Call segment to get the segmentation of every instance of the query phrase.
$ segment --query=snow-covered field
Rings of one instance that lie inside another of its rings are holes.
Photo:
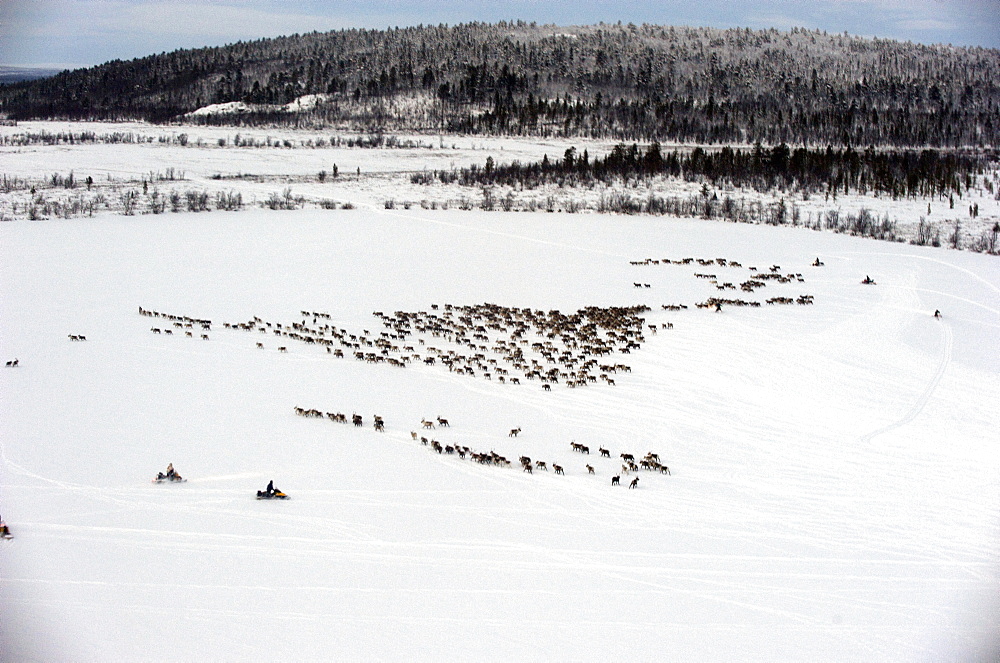
[[[0,360],[19,363],[0,372],[0,512],[17,538],[0,544],[0,660],[378,660],[991,661],[1000,645],[1000,413],[1000,263],[992,256],[781,228],[647,217],[384,209],[374,200],[353,210],[242,211],[0,223]],[[545,392],[538,378],[500,383],[498,341],[510,342],[546,368],[533,343],[580,355],[571,334],[539,335],[536,324],[517,337],[511,324],[486,325],[475,350],[428,330],[399,338],[373,312],[458,316],[486,302],[510,311],[571,314],[587,307],[645,306],[641,348],[596,359],[630,368],[571,390],[562,379]],[[329,327],[374,355],[386,338],[388,356],[413,358],[406,368],[362,361],[286,335]],[[514,463],[504,468],[433,451],[410,432],[448,444],[503,455]],[[447,370],[447,352],[497,359],[492,380]],[[756,301],[809,294],[813,304],[697,309],[710,296]],[[622,471],[621,453],[657,453],[672,472]],[[718,289],[703,273],[737,285],[765,273],[798,276],[749,292]],[[296,415],[295,407],[363,415],[362,428]],[[139,308],[213,322],[208,331],[141,314]],[[284,502],[256,501],[253,495],[271,479],[292,498]],[[149,483],[170,461],[189,482],[174,486]],[[521,455],[548,462],[549,471],[522,472]],[[439,417],[451,425],[425,431],[420,421]],[[384,434],[371,427],[376,413],[385,419]]]
[[[432,176],[434,172],[454,173],[474,165],[482,168],[490,157],[498,164],[559,161],[570,147],[593,158],[606,156],[616,141],[580,139],[479,136],[371,134],[336,130],[153,125],[145,123],[26,122],[0,127],[0,220],[88,217],[104,213],[148,214],[189,209],[184,196],[203,193],[215,210],[215,196],[240,194],[243,206],[258,207],[286,194],[299,207],[358,205],[423,209],[476,208],[582,213],[614,209],[610,201],[623,198],[640,205],[652,199],[699,200],[702,182],[661,177],[587,186],[544,185],[534,188],[498,186],[488,188],[441,183]],[[719,202],[729,200],[735,209],[747,209],[750,222],[760,223],[776,205],[786,207],[786,224],[828,229],[830,215],[836,213],[844,227],[851,227],[848,217],[866,213],[875,221],[892,223],[894,238],[906,242],[916,239],[920,222],[927,223],[929,236],[942,245],[951,245],[954,233],[961,249],[981,250],[985,239],[1000,221],[1000,173],[995,169],[977,176],[975,185],[953,199],[937,196],[892,200],[890,196],[856,193],[828,196],[788,190],[759,191],[729,186],[711,187],[708,192]],[[663,144],[664,152],[693,149],[693,145]],[[381,148],[358,147],[381,139]],[[171,195],[179,196],[176,206],[167,202]]]

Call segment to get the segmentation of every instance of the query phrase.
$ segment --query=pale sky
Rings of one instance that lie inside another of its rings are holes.
[[[421,24],[454,24],[475,21],[523,20],[563,25],[626,22],[677,25],[790,29],[794,26],[917,42],[1000,48],[1000,0],[760,0],[756,2],[717,0],[466,0],[459,2],[436,0],[153,0],[0,0],[0,65],[71,68],[96,65],[115,59],[125,60],[180,48],[222,45],[238,41],[316,31],[358,27],[380,29]]]

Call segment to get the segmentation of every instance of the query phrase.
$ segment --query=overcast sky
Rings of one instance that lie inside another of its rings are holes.
[[[298,33],[360,27],[381,29],[385,27],[517,19],[562,25],[628,22],[676,25],[789,29],[794,26],[917,42],[1000,48],[1000,0],[760,0],[756,2],[721,0],[467,0],[461,2],[438,0],[165,0],[0,0],[0,64],[68,68],[96,65],[114,59],[124,60],[181,48],[222,45],[236,41]]]

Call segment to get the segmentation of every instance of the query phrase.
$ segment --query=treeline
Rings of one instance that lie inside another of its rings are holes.
[[[244,113],[199,116],[196,121],[252,125],[346,126],[359,131],[392,130],[569,136],[703,143],[911,146],[999,146],[1000,137],[1000,52],[996,49],[923,45],[805,30],[683,28],[628,24],[561,27],[516,21],[371,30],[345,30],[243,42],[222,47],[182,50],[63,73],[41,80],[0,86],[0,113],[12,119],[142,119],[158,122],[173,121],[207,105],[239,101],[249,106]],[[298,107],[284,106],[308,94],[316,102]]]
[[[997,158],[996,154],[933,150],[876,150],[873,146],[861,151],[850,148],[792,149],[783,144],[770,148],[757,145],[747,150],[735,148],[676,150],[664,153],[658,143],[652,143],[644,151],[636,144],[619,144],[604,158],[590,158],[586,149],[582,154],[572,147],[566,150],[561,160],[549,160],[547,154],[540,163],[496,165],[490,156],[484,166],[474,165],[456,172],[442,171],[431,175],[449,183],[456,180],[465,185],[499,185],[531,188],[551,183],[573,186],[598,181],[605,183],[631,178],[665,176],[700,182],[716,187],[750,188],[761,192],[777,190],[832,195],[849,192],[884,194],[894,198],[961,195],[975,186],[978,176]],[[428,174],[414,175],[414,182],[427,181]]]

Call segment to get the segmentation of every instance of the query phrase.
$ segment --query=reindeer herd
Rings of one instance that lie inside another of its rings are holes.
[[[613,387],[615,374],[631,372],[630,366],[613,358],[640,349],[646,340],[644,334],[673,329],[673,323],[651,324],[642,316],[651,310],[646,304],[626,307],[587,307],[571,313],[485,304],[466,306],[432,304],[428,310],[372,313],[384,329],[377,331],[352,331],[332,325],[329,313],[302,310],[300,320],[290,323],[269,322],[255,316],[244,322],[223,322],[224,329],[257,335],[254,346],[264,351],[268,344],[263,335],[276,339],[277,352],[288,352],[288,341],[325,349],[329,356],[403,368],[413,364],[446,368],[451,373],[515,386],[534,381],[546,392],[559,385],[578,389],[601,381]],[[804,283],[802,273],[783,272],[778,264],[763,270],[749,266],[750,278],[720,281],[716,268],[695,272],[693,277],[707,281],[720,292],[741,290],[750,294],[772,283]],[[197,329],[205,341],[213,323],[209,320],[161,313],[139,307],[140,315],[163,320],[151,333],[193,337]],[[434,452],[505,468],[514,464],[495,451],[479,452],[462,445],[445,444],[412,431],[411,437]],[[631,453],[619,453],[620,465],[610,482],[618,486],[622,476],[644,471],[669,475],[670,470],[653,451],[637,460]],[[629,263],[638,266],[668,264],[742,270],[742,263],[722,258],[646,259]],[[295,415],[362,427],[366,424],[362,415],[294,407]],[[523,472],[550,471],[558,475],[566,474],[565,466],[522,456],[517,460]],[[762,302],[715,295],[694,306],[721,310],[722,305],[759,307]],[[794,297],[776,296],[765,300],[767,304],[813,304],[813,296],[805,294]],[[421,419],[420,428],[424,432],[451,427],[447,419]],[[573,441],[570,450],[591,457],[590,447]],[[687,310],[687,304],[662,304],[662,311],[677,312]],[[612,461],[610,450],[600,446],[597,463]],[[385,431],[383,418],[375,414],[371,422],[376,431]],[[587,475],[599,473],[593,464],[584,463]],[[510,428],[508,438],[517,438],[522,429]],[[634,282],[635,288],[652,288],[650,283]],[[83,335],[69,335],[72,341],[87,340]],[[637,488],[639,479],[635,475],[628,487]]]
[[[420,363],[428,367],[445,367],[450,373],[515,386],[536,382],[547,393],[558,385],[577,389],[600,382],[615,387],[617,374],[632,371],[629,365],[613,358],[641,349],[647,335],[674,328],[673,322],[649,323],[642,316],[652,310],[644,304],[625,307],[587,307],[571,313],[485,304],[465,306],[432,304],[429,310],[416,311],[372,312],[384,329],[380,331],[352,331],[332,325],[329,313],[300,310],[301,320],[289,323],[271,322],[255,316],[245,322],[223,323],[225,329],[270,336],[277,340],[277,352],[288,353],[288,340],[325,349],[326,354],[339,359],[351,356],[358,361],[401,368]],[[171,315],[139,308],[140,314],[173,324],[151,327],[152,333],[171,335],[176,331],[192,338],[200,325],[202,340],[207,340],[212,321],[186,316]],[[772,283],[804,282],[801,273],[783,272],[778,264],[762,270],[750,265],[751,277],[739,284],[741,290],[751,293]],[[742,263],[724,258],[647,259],[629,262],[633,265],[693,265],[742,270]],[[717,295],[694,306],[721,311],[723,306],[761,307],[761,302]],[[715,270],[697,271],[694,276],[708,281],[721,291],[736,290],[736,280],[720,282]],[[813,304],[813,296],[804,294],[795,298],[778,296],[767,299],[766,304]],[[686,304],[663,304],[662,311],[682,311],[688,308]],[[261,337],[253,343],[258,350],[266,350],[267,342]],[[650,284],[635,283],[644,288]]]
[[[412,440],[441,455],[454,456],[461,460],[470,460],[479,464],[504,468],[512,467],[512,462],[496,451],[480,452],[463,445],[443,443],[412,430],[410,436]],[[650,451],[636,464],[634,454],[622,452],[619,456],[623,462],[620,473],[612,478],[612,485],[618,485],[621,474],[637,473],[643,470],[670,475],[669,467],[661,463],[659,455]],[[524,473],[533,474],[536,470],[548,472],[550,467],[554,475],[566,475],[564,465],[541,460],[533,460],[527,456],[520,456],[517,461]],[[307,418],[326,419],[337,423],[346,424],[348,420],[344,413],[302,408],[297,406],[293,408],[296,415]],[[439,416],[432,420],[422,418],[420,423],[422,431],[450,428],[449,420]],[[590,447],[573,441],[569,444],[571,451],[590,456]],[[374,430],[384,432],[384,420],[380,415],[373,415]],[[350,418],[355,427],[365,426],[363,416],[356,413]],[[600,446],[599,450],[601,458],[611,459],[610,450]],[[596,475],[597,471],[593,465],[586,463],[587,475]],[[508,437],[516,437],[522,430],[518,427],[510,430]],[[639,484],[636,476],[629,487],[634,489]]]
[[[415,431],[411,431],[411,437],[439,454],[456,455],[463,460],[467,458],[483,464],[501,467],[511,467],[512,463],[503,456],[493,451],[486,453],[478,453],[464,446],[454,445],[442,445],[439,441],[421,436]],[[656,471],[662,474],[670,475],[669,467],[661,463],[659,455],[650,451],[636,465],[633,454],[624,452],[618,455],[624,461],[619,474],[612,477],[611,486],[620,485],[621,474],[637,473],[641,470]],[[564,465],[536,459],[523,455],[517,459],[523,473],[534,474],[536,470],[548,472],[550,466],[554,475],[566,475]],[[590,455],[589,446],[572,441],[569,446],[573,452]],[[588,475],[596,475],[596,468],[587,462],[585,466]],[[610,451],[602,447],[600,450],[602,458],[611,459]],[[630,483],[630,488],[636,488],[638,484],[638,475]],[[511,429],[509,437],[521,432],[520,428]],[[429,423],[426,419],[421,423]]]
[[[324,348],[327,354],[338,359],[353,356],[356,360],[402,368],[415,363],[445,367],[452,373],[515,386],[536,380],[546,392],[559,383],[573,389],[601,382],[614,387],[614,374],[632,371],[630,366],[610,357],[640,349],[645,340],[642,313],[650,310],[647,306],[619,307],[588,307],[573,313],[502,307],[490,304],[463,306],[433,304],[430,311],[385,313],[377,311],[373,314],[385,328],[377,334],[366,329],[359,333],[331,325],[329,314],[301,310],[302,320],[290,324],[266,321],[256,315],[246,322],[222,323],[225,329],[272,336]],[[140,309],[140,314],[170,321],[176,329],[190,329],[199,324],[206,331],[212,327],[210,321]],[[173,334],[170,328],[152,327],[152,333]],[[266,350],[265,340],[256,340],[255,348]],[[288,345],[278,345],[278,352],[288,352]]]
[[[801,273],[781,273],[780,265],[771,265],[765,273],[754,266],[747,267],[753,276],[739,284],[739,289],[750,294],[767,286],[768,280],[783,284],[795,282],[802,283],[804,279]],[[706,259],[702,258],[684,258],[677,260],[666,258],[659,259],[648,258],[630,261],[632,266],[664,265],[688,265],[713,266],[727,268],[743,268],[741,263],[723,258]],[[696,304],[696,308],[722,310],[722,306],[750,307],[755,308],[762,306],[760,301],[715,296]],[[717,273],[695,272],[693,277],[706,280],[719,291],[737,290],[735,283],[728,281],[719,282]],[[767,299],[766,304],[788,304],[795,303],[806,305],[813,303],[813,295],[801,295],[796,298],[779,296]],[[687,308],[683,305],[670,304],[661,306],[664,311],[675,311]],[[817,258],[811,265],[822,266],[822,262]],[[642,285],[650,287],[647,283]]]
[[[211,330],[211,320],[193,318],[186,316],[181,316],[161,313],[157,311],[148,310],[139,305],[138,310],[139,314],[148,317],[159,318],[172,323],[172,328],[164,326],[162,329],[156,326],[151,327],[150,331],[155,334],[173,335],[175,330],[189,338],[193,338],[195,333],[195,326],[199,327],[201,331],[200,336],[201,340],[209,340],[209,336],[206,332]]]

